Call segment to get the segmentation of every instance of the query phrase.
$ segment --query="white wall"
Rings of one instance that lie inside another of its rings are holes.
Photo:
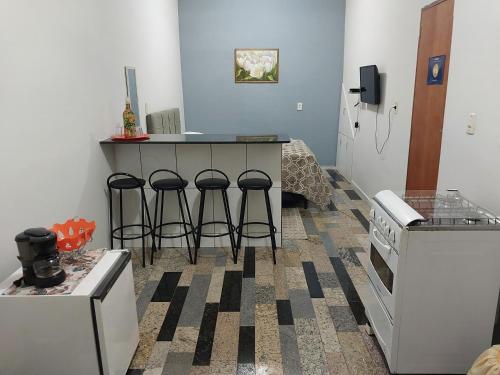
[[[500,3],[486,0],[469,1],[465,0],[456,0],[455,7],[453,36],[446,108],[444,125],[440,171],[438,184],[440,188],[456,187],[473,200],[500,215],[500,117],[498,88],[500,88],[500,75],[498,71],[500,64],[500,24],[497,19],[500,12]],[[472,136],[465,134],[467,117],[470,112],[477,113],[477,133]]]
[[[344,74],[344,84],[346,88],[359,86],[359,65],[377,64],[381,73],[385,74],[382,92],[383,101],[379,113],[379,139],[383,140],[388,126],[388,111],[395,101],[399,104],[399,112],[394,117],[391,137],[382,155],[376,153],[374,139],[376,106],[363,107],[359,116],[361,128],[354,140],[352,180],[370,197],[382,189],[404,190],[405,184],[411,124],[411,119],[421,8],[432,0],[411,0],[406,1],[388,0],[347,0],[346,20]],[[455,0],[454,24],[447,98],[438,188],[458,188],[465,195],[500,214],[500,169],[498,165],[500,146],[500,113],[497,109],[499,100],[495,90],[500,84],[500,77],[497,73],[500,56],[500,50],[496,47],[500,36],[500,27],[494,17],[500,12],[500,3],[483,0],[479,1]],[[478,112],[478,127],[476,136],[465,135],[467,116],[469,112]],[[351,95],[347,106],[352,118],[356,119],[356,110],[352,107],[358,98]]]
[[[0,128],[3,140],[0,149],[1,182],[0,187],[0,279],[19,266],[14,236],[25,228],[36,226],[47,226],[77,216],[97,220],[97,229],[92,246],[108,246],[107,233],[108,223],[105,178],[109,171],[108,161],[97,141],[108,136],[121,121],[125,94],[123,65],[136,66],[142,124],[145,124],[144,104],[148,102],[150,111],[182,105],[177,5],[177,0],[150,0],[144,1],[122,0],[46,0],[42,2],[23,0],[5,0],[0,3],[0,71],[2,75],[0,86]]]
[[[419,30],[420,10],[426,1],[364,0],[348,0],[346,6],[346,22],[344,68],[344,85],[346,89],[359,87],[359,66],[376,64],[382,76],[382,102],[379,109],[378,122],[378,133],[379,145],[383,142],[388,130],[388,115],[391,105],[398,102],[398,114],[393,116],[391,137],[382,154],[378,154],[375,147],[375,134],[376,106],[362,104],[359,115],[360,130],[356,133],[353,150],[352,180],[370,197],[380,190],[387,189],[402,190],[405,186],[407,162],[411,124],[411,116]],[[353,107],[360,95],[348,95],[347,110],[351,111],[351,118],[355,121],[358,109]]]

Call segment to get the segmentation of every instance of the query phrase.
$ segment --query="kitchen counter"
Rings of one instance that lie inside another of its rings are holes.
[[[148,140],[141,141],[125,140],[117,142],[109,138],[101,141],[100,144],[114,144],[118,143],[123,144],[136,144],[140,143],[145,145],[150,144],[275,144],[290,143],[290,138],[286,135],[281,134],[277,135],[248,135],[226,134],[150,134]]]
[[[233,223],[238,223],[242,193],[237,185],[237,180],[241,173],[250,169],[261,170],[269,175],[273,183],[269,192],[274,224],[277,228],[276,241],[277,246],[281,247],[281,189],[282,145],[291,141],[287,135],[274,135],[244,136],[232,134],[152,134],[150,140],[140,141],[121,141],[117,142],[107,139],[100,142],[102,148],[113,172],[126,172],[148,181],[151,174],[158,169],[166,169],[174,171],[187,181],[186,194],[193,221],[196,225],[199,209],[200,193],[194,184],[195,176],[204,169],[218,169],[226,173],[230,181],[228,192],[229,204]],[[268,222],[263,191],[249,191],[246,212],[245,222]],[[209,191],[206,197],[204,215],[204,222],[224,220],[225,216],[220,192]],[[123,191],[124,211],[124,223],[140,223],[140,203],[138,191]],[[164,222],[180,222],[180,215],[176,194],[166,193],[165,198]],[[230,246],[229,236],[222,237],[202,237],[200,247],[211,247]],[[270,238],[243,238],[242,246],[271,246]],[[261,225],[250,225],[244,228],[247,235],[259,236],[269,233],[267,228]],[[151,215],[154,216],[155,192],[146,181],[145,192]],[[186,247],[185,238],[162,239],[162,247]],[[204,233],[214,235],[226,232],[226,227],[219,224],[203,226]],[[180,225],[171,225],[163,229],[163,235],[177,235],[183,231]],[[128,246],[140,246],[140,240],[126,242]],[[161,173],[155,178],[166,178]]]

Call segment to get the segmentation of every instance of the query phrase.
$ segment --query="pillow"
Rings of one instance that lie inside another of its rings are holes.
[[[495,345],[485,351],[476,359],[471,368],[466,375],[500,375],[500,345]]]

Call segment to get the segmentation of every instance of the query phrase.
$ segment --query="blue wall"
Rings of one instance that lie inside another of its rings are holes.
[[[186,130],[213,133],[286,133],[293,138],[303,138],[323,165],[335,164],[343,59],[345,0],[179,0],[180,36],[185,118]],[[234,48],[280,48],[280,75],[278,84],[234,84]],[[296,102],[303,102],[304,108],[301,112],[296,110]]]

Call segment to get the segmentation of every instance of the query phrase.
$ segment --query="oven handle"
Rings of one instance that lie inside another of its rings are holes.
[[[380,232],[377,227],[373,226],[373,233],[374,237],[380,245],[386,249],[389,253],[391,253],[393,249],[391,245],[387,242]]]

